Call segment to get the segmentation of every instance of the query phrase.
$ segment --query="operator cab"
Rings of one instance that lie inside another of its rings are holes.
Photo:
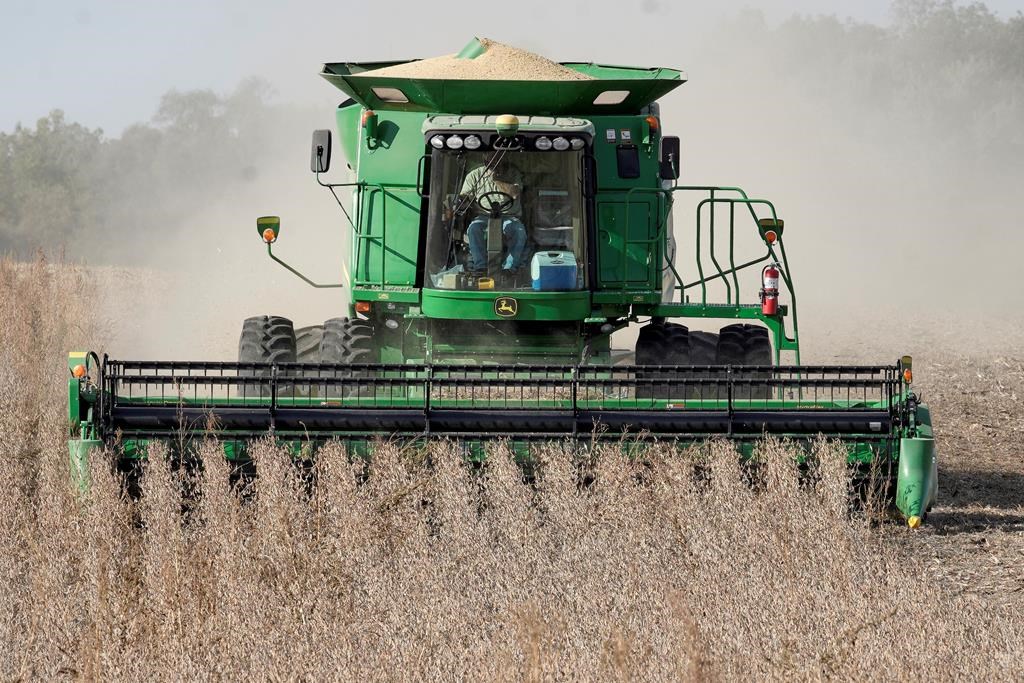
[[[430,162],[424,287],[449,290],[554,291],[582,290],[587,288],[587,214],[584,193],[588,137],[580,134],[543,133],[506,135],[483,131],[457,131],[427,132],[426,139]]]

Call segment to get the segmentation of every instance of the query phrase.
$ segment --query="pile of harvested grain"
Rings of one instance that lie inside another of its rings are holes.
[[[363,75],[409,78],[440,79],[490,80],[536,80],[541,81],[564,80],[591,80],[591,77],[568,68],[534,53],[484,38],[480,38],[484,51],[475,58],[461,58],[453,54],[410,62],[368,72]]]

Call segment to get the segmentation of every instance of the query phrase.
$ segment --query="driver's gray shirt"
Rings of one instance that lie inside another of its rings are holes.
[[[493,173],[484,166],[480,166],[466,175],[460,194],[472,196],[474,200],[490,192],[507,192],[507,187],[503,190],[494,178]],[[510,209],[502,214],[508,216],[521,217],[522,213],[520,198],[522,190],[522,175],[518,170],[513,168],[506,175],[511,179],[512,184],[516,186],[515,199]],[[500,203],[498,197],[492,197],[495,203]],[[486,199],[482,204],[486,207],[489,203]]]

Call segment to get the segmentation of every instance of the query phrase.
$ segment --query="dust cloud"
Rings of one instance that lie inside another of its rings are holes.
[[[892,25],[876,26],[824,17],[798,17],[774,26],[755,13],[740,14],[710,30],[703,40],[664,55],[659,63],[684,68],[689,81],[660,102],[664,132],[682,137],[682,184],[739,185],[752,196],[771,199],[786,222],[785,238],[805,331],[846,322],[865,342],[914,318],[949,317],[955,325],[973,326],[1000,315],[1020,316],[1016,280],[1024,232],[1017,224],[1016,194],[1022,185],[1024,75],[1013,56],[1024,54],[1021,19],[1000,20],[984,12],[927,2],[894,4]],[[281,214],[283,232],[274,252],[320,282],[343,281],[349,229],[333,200],[308,171],[309,130],[333,126],[332,107],[281,122],[273,148],[285,151],[261,162],[255,177],[161,234],[127,242],[132,262],[153,273],[112,291],[110,317],[120,319],[111,354],[178,358],[233,358],[240,320],[249,315],[280,312],[302,326],[344,313],[348,290],[314,290],[269,260],[253,226],[256,215]],[[674,213],[679,267],[684,279],[693,280],[694,203],[680,200]],[[759,269],[750,268],[741,278],[741,302],[756,303]],[[741,258],[758,245],[751,223],[739,221],[737,235]],[[343,175],[344,159],[336,148],[334,178]],[[713,287],[708,292],[724,301],[724,290]],[[603,62],[599,45],[590,58]],[[565,59],[555,50],[544,56]]]
[[[740,184],[754,196],[771,198],[786,223],[785,235],[800,303],[811,314],[827,309],[897,310],[927,315],[958,308],[991,314],[1019,307],[1015,283],[1024,234],[1017,224],[1016,195],[1024,180],[1024,138],[1020,131],[1024,76],[1012,53],[1024,54],[1024,21],[1000,22],[976,8],[954,11],[944,4],[895,3],[893,26],[883,28],[826,18],[795,18],[774,28],[752,13],[724,25],[693,54],[687,83],[663,102],[666,127],[683,137],[683,183]],[[693,244],[693,234],[676,230],[681,244]],[[692,216],[677,218],[677,226],[692,225]]]
[[[120,357],[233,360],[237,352],[237,336],[245,317],[274,313],[292,318],[298,328],[344,314],[349,301],[347,289],[314,289],[269,259],[256,227],[256,216],[280,215],[282,228],[274,253],[318,283],[344,282],[351,229],[328,190],[319,187],[309,168],[310,131],[333,126],[333,112],[329,107],[321,116],[298,115],[284,128],[270,132],[279,139],[267,146],[280,151],[261,160],[254,178],[243,184],[225,182],[225,194],[211,205],[200,208],[180,224],[168,226],[164,234],[127,237],[123,262],[134,264],[130,269],[118,269],[101,295],[101,309],[110,321],[113,331],[109,354]],[[336,153],[329,178],[343,182],[347,173],[343,156]],[[350,209],[349,198],[339,193]]]
[[[893,3],[893,24],[883,27],[824,17],[796,17],[774,26],[753,11],[721,24],[689,52],[682,64],[690,80],[661,101],[665,132],[682,137],[682,185],[739,185],[753,197],[769,198],[786,223],[785,240],[800,310],[805,352],[832,359],[837,340],[847,349],[897,335],[907,342],[900,353],[920,353],[936,341],[927,332],[907,340],[905,328],[961,329],[960,343],[994,335],[998,318],[1022,319],[1017,280],[1024,235],[1018,224],[1017,195],[1024,179],[1024,139],[1018,122],[1024,118],[1024,17],[1001,22],[979,5],[959,9],[948,3]],[[674,214],[679,267],[685,280],[694,280],[694,203],[679,201]],[[756,303],[760,269],[749,269],[741,279],[741,303]],[[737,243],[752,241],[753,223],[738,221]],[[724,302],[726,293],[719,284],[708,292]],[[718,226],[728,225],[727,209],[717,211]],[[704,264],[708,269],[707,234],[705,213]],[[711,321],[693,327],[717,329]],[[727,253],[720,238],[718,258]]]

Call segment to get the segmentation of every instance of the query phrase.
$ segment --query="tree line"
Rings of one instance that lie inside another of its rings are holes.
[[[98,257],[106,240],[129,231],[168,230],[234,186],[256,178],[262,162],[280,152],[277,132],[291,112],[287,107],[273,104],[270,85],[258,79],[249,79],[227,96],[207,90],[173,91],[164,94],[151,121],[128,126],[119,137],[107,137],[103,131],[69,121],[62,110],[54,110],[31,127],[19,125],[11,132],[0,133],[0,253],[28,254],[38,248],[57,249],[76,242],[76,252]]]

